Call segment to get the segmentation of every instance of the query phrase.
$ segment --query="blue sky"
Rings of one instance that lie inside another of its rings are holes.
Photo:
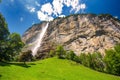
[[[9,29],[11,33],[14,32],[20,33],[22,35],[26,30],[27,29],[33,25],[31,24],[40,23],[40,22],[45,20],[49,21],[56,17],[61,16],[66,16],[70,14],[81,13],[93,13],[97,14],[104,13],[108,13],[116,17],[120,18],[120,5],[119,7],[120,0],[2,0],[2,3],[0,3],[0,11],[4,16],[8,24]]]

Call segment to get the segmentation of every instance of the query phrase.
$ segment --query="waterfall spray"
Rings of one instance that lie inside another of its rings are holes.
[[[41,32],[37,38],[35,46],[32,50],[33,54],[31,55],[35,56],[37,53],[39,47],[41,46],[42,40],[46,31],[48,27],[49,23],[47,23],[45,27],[42,27],[42,31]]]

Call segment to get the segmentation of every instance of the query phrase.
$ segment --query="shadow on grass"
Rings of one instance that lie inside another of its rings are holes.
[[[31,65],[35,65],[37,64],[31,63],[27,63],[25,64],[21,62],[14,62],[10,63],[4,62],[0,62],[0,66],[9,66],[13,65],[20,66],[26,68],[32,67],[31,66]]]
[[[0,75],[1,78],[3,76],[1,75]]]

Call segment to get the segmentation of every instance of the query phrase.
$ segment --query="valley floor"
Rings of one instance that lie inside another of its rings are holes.
[[[23,63],[0,63],[0,80],[120,80],[120,77],[118,76],[111,75],[95,71],[85,67],[81,65],[71,61],[63,59],[62,61],[62,59],[58,59],[54,57],[55,58],[51,58],[47,59],[34,62],[27,63],[27,65],[23,65]]]

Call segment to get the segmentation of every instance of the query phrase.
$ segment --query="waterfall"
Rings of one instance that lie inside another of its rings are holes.
[[[42,27],[42,30],[38,37],[37,37],[35,46],[32,50],[33,54],[31,55],[35,56],[37,52],[39,47],[41,46],[42,40],[46,31],[48,27],[48,23],[49,24],[48,22],[45,27]]]

